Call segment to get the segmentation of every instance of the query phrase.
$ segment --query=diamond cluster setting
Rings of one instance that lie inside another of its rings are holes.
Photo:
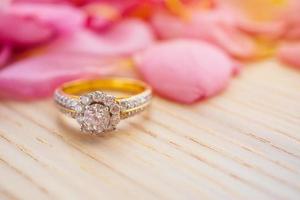
[[[114,96],[106,94],[100,91],[96,91],[82,96],[80,98],[76,105],[73,105],[73,110],[75,110],[76,114],[75,118],[80,125],[83,132],[89,133],[93,133],[97,134],[113,130],[115,129],[120,120],[120,106],[116,102]]]

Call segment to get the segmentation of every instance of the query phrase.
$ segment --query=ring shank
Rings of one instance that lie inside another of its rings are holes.
[[[63,112],[71,115],[75,112],[66,104],[72,104],[71,100],[72,101],[78,101],[81,94],[96,91],[113,91],[125,93],[128,95],[116,97],[116,101],[121,105],[121,118],[126,118],[136,114],[143,110],[149,105],[151,97],[152,92],[150,87],[142,81],[124,78],[106,78],[104,79],[97,79],[79,80],[64,84],[56,90],[55,95],[55,100],[58,105]]]
[[[67,94],[73,95],[77,95],[98,90],[111,90],[120,91],[128,93],[137,94],[149,89],[147,85],[142,82],[137,80],[126,79],[122,79],[118,78],[120,79],[99,79],[85,80],[81,80],[74,82],[68,83],[62,86],[62,91]]]

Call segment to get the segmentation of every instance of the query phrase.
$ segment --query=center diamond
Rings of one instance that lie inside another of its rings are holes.
[[[109,125],[110,119],[110,113],[108,108],[107,107],[100,104],[95,104],[88,106],[88,108],[83,112],[84,127],[82,127],[88,131],[101,132],[106,129]]]
[[[81,96],[79,101],[73,108],[76,113],[76,117],[75,117],[80,125],[83,132],[92,133],[100,133],[108,131],[114,130],[116,126],[120,120],[120,106],[116,102],[114,97],[98,91]]]

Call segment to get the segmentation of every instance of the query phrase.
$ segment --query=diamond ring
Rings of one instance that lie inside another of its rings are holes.
[[[77,120],[81,128],[81,131],[87,133],[98,134],[114,130],[119,122],[123,119],[133,116],[144,110],[149,106],[152,95],[152,91],[150,87],[142,81],[122,78],[109,78],[105,79],[97,79],[79,80],[67,83],[56,89],[54,96],[54,100],[61,112]],[[123,96],[117,97],[111,94],[109,94],[105,91],[111,91],[127,93],[127,96]]]

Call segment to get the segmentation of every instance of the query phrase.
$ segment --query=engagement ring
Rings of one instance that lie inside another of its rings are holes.
[[[64,84],[55,91],[54,96],[55,101],[61,111],[71,117],[76,119],[80,126],[82,132],[96,134],[111,131],[115,129],[120,120],[127,118],[139,113],[147,108],[150,102],[152,95],[152,90],[147,84],[139,80],[120,78],[108,78],[104,79],[98,79],[80,80],[71,82]],[[115,96],[107,92],[113,92],[126,93],[126,96]]]

